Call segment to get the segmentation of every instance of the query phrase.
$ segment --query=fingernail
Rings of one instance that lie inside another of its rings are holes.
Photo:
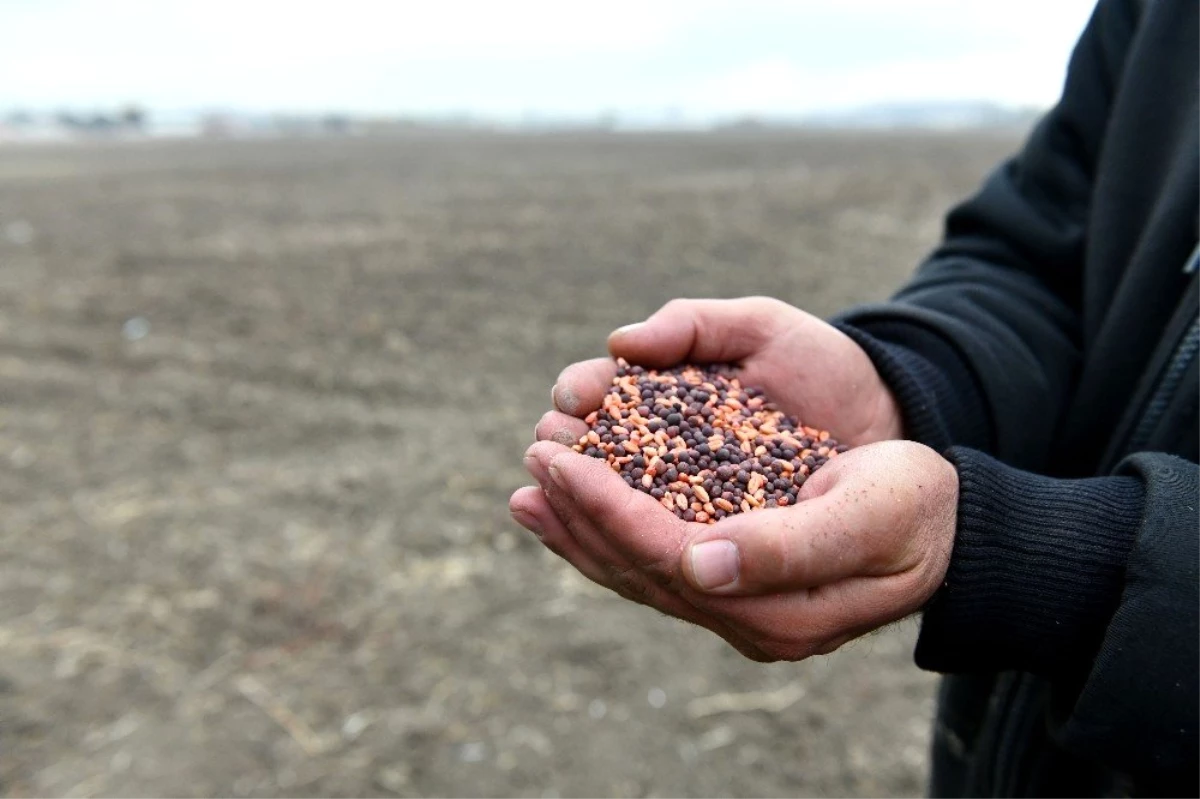
[[[638,322],[636,323],[628,324],[618,328],[610,334],[610,338],[619,337],[632,332],[644,326],[646,322]]]
[[[565,446],[570,446],[575,444],[578,440],[573,433],[565,428],[560,428],[551,435],[551,440]]]
[[[565,491],[569,490],[566,482],[565,475],[558,464],[559,456],[552,460],[548,468],[550,479],[561,489]]]
[[[737,579],[739,568],[739,553],[735,544],[728,540],[712,540],[693,545],[690,549],[691,566],[695,581],[702,590],[711,590],[731,584]]]
[[[524,465],[528,472],[540,483],[546,479],[547,474],[540,461],[535,457],[531,455],[524,456]]]
[[[573,415],[577,410],[579,402],[578,398],[574,391],[568,388],[561,388],[556,384],[552,389],[552,401],[556,408],[564,413]]]
[[[542,527],[535,517],[524,511],[515,510],[510,512],[513,518],[518,524],[534,533],[539,538],[543,537],[544,532]]]

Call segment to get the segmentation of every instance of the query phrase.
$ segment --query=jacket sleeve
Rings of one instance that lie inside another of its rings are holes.
[[[940,447],[953,443],[976,447],[1019,467],[1036,468],[1045,463],[1053,433],[1066,409],[1080,364],[1083,251],[1095,172],[1113,96],[1136,22],[1133,2],[1101,2],[1072,55],[1062,98],[1031,133],[1021,152],[993,173],[977,194],[949,213],[942,243],[920,267],[909,284],[887,303],[854,309],[833,320],[869,353],[886,379],[901,371],[922,376],[909,393],[911,381],[895,381],[909,437]]]
[[[979,193],[949,213],[943,242],[892,301],[846,312],[834,322],[863,347],[899,400],[908,437],[947,453],[961,478],[958,529],[946,582],[925,611],[916,654],[920,667],[948,673],[1019,670],[1052,678],[1056,734],[1063,743],[1130,770],[1187,768],[1197,751],[1197,465],[1165,454],[1140,454],[1124,460],[1109,476],[1070,481],[1038,475],[1076,382],[1080,359],[1083,248],[1095,170],[1116,85],[1137,20],[1137,3],[1109,0],[1099,4],[1072,57],[1062,98],[1033,131],[1021,152],[989,177]]]

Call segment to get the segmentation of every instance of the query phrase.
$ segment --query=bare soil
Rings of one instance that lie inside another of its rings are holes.
[[[821,314],[888,295],[938,238],[941,214],[1016,144],[1011,136],[816,135],[432,136],[370,140],[165,143],[0,149],[0,788],[6,795],[493,795],[913,795],[922,792],[934,678],[911,665],[915,622],[900,624],[810,663],[761,665],[747,661],[711,635],[605,594],[548,554],[508,518],[507,495],[526,481],[520,457],[562,366],[603,352],[604,335],[676,296],[774,295]]]

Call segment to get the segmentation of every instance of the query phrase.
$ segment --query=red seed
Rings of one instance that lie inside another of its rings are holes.
[[[632,367],[619,360],[617,376],[597,409],[584,418],[591,429],[572,447],[577,452],[591,451],[617,472],[633,478],[633,488],[658,496],[660,503],[682,518],[714,523],[718,515],[750,512],[768,504],[773,507],[793,504],[779,490],[785,486],[794,487],[829,458],[836,456],[840,445],[826,431],[795,423],[760,395],[751,397],[728,367],[701,368],[689,365],[661,372]],[[764,456],[777,449],[790,449],[800,457],[775,459],[769,467],[761,465]],[[684,440],[704,442],[703,453],[689,449]],[[662,490],[661,478],[667,472],[676,478]],[[811,466],[796,464],[815,456]],[[801,439],[811,447],[801,447]]]

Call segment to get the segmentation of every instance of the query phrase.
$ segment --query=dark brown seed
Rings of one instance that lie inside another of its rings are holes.
[[[757,388],[742,388],[732,367],[716,366],[705,369],[689,366],[658,372],[618,361],[617,376],[600,409],[588,415],[589,430],[574,447],[576,452],[606,460],[628,485],[649,494],[684,520],[714,523],[730,515],[766,507],[795,505],[797,492],[808,474],[847,449],[822,430],[801,426],[771,405]]]

